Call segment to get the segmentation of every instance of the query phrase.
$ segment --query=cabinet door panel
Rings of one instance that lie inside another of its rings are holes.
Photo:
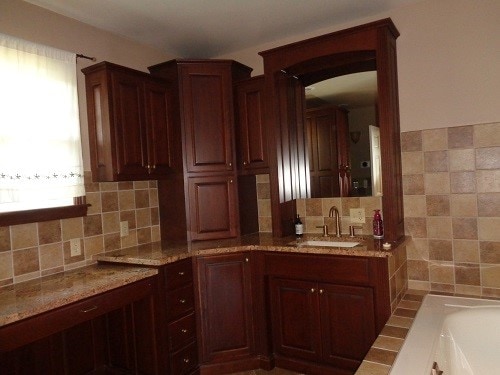
[[[270,292],[271,314],[274,344],[276,352],[289,357],[310,360],[317,360],[320,353],[320,349],[319,312],[317,288],[315,283],[297,280],[277,279],[270,279]]]
[[[163,175],[172,172],[173,164],[173,155],[174,123],[172,117],[172,110],[170,106],[173,101],[171,94],[165,84],[156,82],[152,80],[145,83],[145,109],[148,126],[147,146],[148,152],[148,163],[151,177]]]
[[[192,240],[201,240],[233,237],[237,235],[238,231],[238,214],[236,184],[232,176],[222,176],[218,177],[209,177],[189,178],[190,232]]]
[[[185,66],[181,67],[182,81],[183,109],[182,114],[184,118],[187,172],[221,171],[232,170],[232,128],[233,124],[232,109],[232,91],[230,70],[223,66]]]
[[[113,72],[111,76],[115,104],[114,121],[115,125],[114,134],[116,141],[117,173],[122,178],[128,177],[132,178],[137,177],[141,177],[147,174],[146,162],[147,158],[145,141],[146,137],[143,110],[143,84],[140,78],[119,72]]]
[[[355,368],[364,357],[375,339],[374,307],[372,289],[364,287],[343,286],[327,284],[320,284],[321,294],[321,320],[323,336],[323,358],[330,363],[348,365],[349,360],[353,360],[351,365]]]
[[[199,298],[201,305],[201,328],[202,332],[200,340],[202,359],[204,363],[221,361],[225,359],[234,360],[252,354],[254,347],[251,288],[251,262],[250,255],[246,253],[228,255],[197,258]]]

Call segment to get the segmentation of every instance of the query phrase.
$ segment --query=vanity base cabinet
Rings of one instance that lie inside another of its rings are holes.
[[[387,260],[383,258],[374,258],[293,254],[276,254],[268,253],[266,257],[266,274],[268,278],[268,302],[270,309],[270,315],[274,356],[276,366],[310,374],[353,374],[356,370],[373,343],[382,326],[390,315],[388,287]]]

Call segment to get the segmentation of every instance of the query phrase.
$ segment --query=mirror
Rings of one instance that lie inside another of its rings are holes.
[[[379,172],[377,160],[377,147],[376,138],[373,134],[374,129],[370,132],[371,127],[377,127],[377,83],[376,70],[348,74],[324,80],[305,87],[305,101],[306,115],[305,128],[308,148],[310,195],[311,198],[321,198],[345,196],[364,196],[381,195],[380,189],[371,186],[380,183],[381,176]],[[348,154],[346,158],[350,167],[348,179],[349,190],[341,192],[339,188],[339,179],[335,169],[329,164],[338,164],[337,145],[339,141],[347,142]],[[347,124],[347,136],[340,140],[335,133],[330,137],[327,131],[317,128],[321,126],[337,131],[337,120],[344,118]]]
[[[293,234],[293,223],[296,213],[295,199],[307,198],[310,185],[308,181],[309,170],[306,141],[304,129],[305,124],[305,87],[330,78],[355,73],[375,71],[377,78],[377,116],[380,133],[380,168],[384,177],[381,182],[382,206],[385,222],[385,241],[397,241],[404,237],[404,226],[398,93],[396,46],[396,39],[400,34],[390,19],[377,21],[260,52],[264,60],[266,126],[269,138],[271,201],[273,235],[280,237]],[[340,189],[349,189],[346,169],[341,174]],[[350,137],[347,131],[342,137]],[[345,155],[347,151],[343,150],[339,155]],[[345,165],[342,159],[338,165]]]

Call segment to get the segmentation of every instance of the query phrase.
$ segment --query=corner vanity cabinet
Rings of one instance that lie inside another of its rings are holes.
[[[169,89],[165,81],[152,77],[148,74],[107,62],[103,62],[81,70],[85,74],[91,166],[94,181],[124,181],[160,179],[172,171],[173,166],[174,132],[170,106],[172,101]]]
[[[230,60],[172,60],[148,68],[152,75],[168,80],[174,92],[173,118],[176,128],[180,130],[175,136],[175,143],[183,146],[176,149],[176,157],[182,160],[183,166],[176,167],[173,174],[158,184],[159,192],[162,238],[166,240],[181,239],[194,240],[204,240],[234,237],[239,234],[238,188],[234,136],[233,84],[250,76],[251,68]]]

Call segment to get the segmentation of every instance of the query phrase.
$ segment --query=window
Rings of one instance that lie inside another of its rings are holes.
[[[70,206],[82,201],[84,195],[83,174],[76,76],[76,55],[74,54],[0,34],[0,213],[13,212],[53,207]]]

